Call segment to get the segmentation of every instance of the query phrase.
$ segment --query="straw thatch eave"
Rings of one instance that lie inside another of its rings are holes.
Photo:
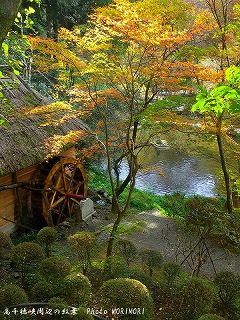
[[[46,146],[49,141],[55,137],[68,135],[70,131],[89,131],[89,128],[77,117],[73,116],[67,117],[65,121],[57,121],[53,124],[49,123],[43,124],[44,115],[35,114],[27,115],[26,110],[31,111],[40,106],[50,105],[53,102],[43,97],[37,93],[23,80],[15,75],[8,69],[0,67],[0,71],[4,73],[4,77],[0,78],[0,83],[4,97],[0,101],[0,116],[4,121],[4,125],[0,125],[0,176],[6,175],[15,172],[19,170],[44,161],[49,153],[49,151]],[[58,119],[63,119],[66,112],[63,110],[58,112],[54,112],[54,116]],[[67,143],[61,146],[61,149],[66,149],[69,145]],[[53,116],[50,113],[50,118]],[[51,155],[54,156],[54,151]]]

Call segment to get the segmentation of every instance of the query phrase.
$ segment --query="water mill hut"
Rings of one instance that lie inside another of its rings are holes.
[[[49,225],[55,225],[73,213],[80,200],[86,197],[87,187],[87,178],[83,167],[76,157],[74,143],[80,140],[89,129],[70,109],[69,105],[58,102],[50,101],[31,89],[29,85],[22,79],[5,67],[0,67],[0,92],[1,96],[0,105],[0,230],[6,232],[13,231],[17,223],[23,223],[29,216],[44,220]]]

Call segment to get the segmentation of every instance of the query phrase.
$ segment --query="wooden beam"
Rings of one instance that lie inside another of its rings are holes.
[[[8,185],[4,185],[0,186],[0,192],[3,191],[12,189],[21,188],[32,191],[44,192],[48,192],[52,190],[50,188],[46,189],[38,188],[31,187],[31,185],[29,183],[25,182],[18,182],[20,183],[15,183]]]
[[[7,218],[0,216],[0,220],[1,219],[5,221],[10,222],[17,225],[19,228],[19,226],[26,229],[33,231],[37,231],[37,230],[25,225],[20,223],[16,221],[13,221]]]
[[[23,214],[23,210],[22,195],[21,190],[20,192],[19,187],[17,187],[16,189],[15,187],[16,202],[15,209],[16,215],[16,219],[20,219],[21,221]],[[18,184],[17,177],[17,173],[15,172],[13,173],[12,174],[12,180],[13,184]]]

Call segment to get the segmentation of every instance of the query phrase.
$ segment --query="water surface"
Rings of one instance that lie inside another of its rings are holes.
[[[214,172],[219,168],[219,164],[216,160],[204,158],[203,156],[199,157],[186,155],[177,151],[168,149],[162,150],[155,150],[151,148],[152,150],[142,155],[143,162],[153,164],[158,169],[152,169],[147,172],[140,170],[137,176],[136,183],[136,187],[140,189],[150,191],[158,195],[170,194],[176,192],[180,192],[186,195],[198,195],[212,197],[218,194],[217,190],[218,180]],[[121,171],[121,179],[125,179],[126,173],[127,165],[126,162],[122,164]],[[159,175],[158,168],[162,171],[163,175]]]

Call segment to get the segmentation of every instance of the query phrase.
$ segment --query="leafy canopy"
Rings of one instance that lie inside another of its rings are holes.
[[[240,111],[240,68],[236,66],[232,66],[226,70],[225,75],[226,80],[227,84],[220,84],[214,87],[210,92],[204,87],[200,87],[200,92],[198,93],[196,98],[197,102],[193,105],[192,110],[193,112],[198,111],[201,113],[210,112],[214,112],[217,116],[221,116],[225,110],[231,114],[232,114]]]

